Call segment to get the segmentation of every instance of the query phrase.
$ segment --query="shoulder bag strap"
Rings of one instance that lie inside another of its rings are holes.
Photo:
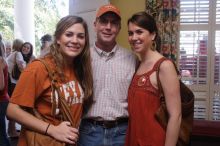
[[[74,122],[71,112],[70,108],[67,103],[65,98],[61,92],[58,85],[58,81],[54,78],[54,74],[51,70],[47,63],[45,63],[47,62],[41,59],[35,59],[37,60],[44,64],[44,65],[46,68],[48,72],[49,77],[51,81],[51,85],[53,94],[51,95],[55,96],[55,92],[56,90],[59,98],[58,99],[60,103],[60,105],[64,119],[65,120],[69,121],[73,127],[79,126],[78,125],[78,124]]]
[[[163,94],[163,91],[161,83],[159,77],[160,66],[163,61],[168,60],[164,57],[162,57],[162,58],[158,60],[155,66],[156,70],[156,75],[157,81],[158,89],[160,96],[161,98]]]
[[[54,95],[55,95],[54,81],[55,82],[57,82],[54,77],[54,72],[52,71],[51,70],[46,62],[42,59],[36,59],[33,61],[40,61],[45,67],[48,73],[49,78],[51,82],[52,94],[52,114],[54,117],[56,110],[56,100]]]
[[[175,63],[171,60],[164,57],[160,59],[157,63],[156,69],[157,67],[156,71],[156,75],[158,87],[159,95],[160,93],[160,98],[164,98],[165,97],[161,95],[164,95],[163,89],[160,81],[159,76],[160,66],[162,62],[166,60],[170,60],[173,64],[178,75],[180,75],[180,74]],[[161,99],[159,100],[163,101],[166,99]]]

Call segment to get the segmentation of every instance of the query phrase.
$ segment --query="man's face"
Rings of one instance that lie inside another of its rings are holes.
[[[97,18],[94,24],[96,33],[97,33],[97,42],[100,43],[105,43],[107,46],[108,44],[110,45],[114,43],[115,43],[116,38],[120,30],[121,25],[120,24],[120,18],[115,14],[111,12],[108,12]]]
[[[43,45],[42,51],[44,49],[50,48],[48,47],[51,45],[52,41],[45,41]]]

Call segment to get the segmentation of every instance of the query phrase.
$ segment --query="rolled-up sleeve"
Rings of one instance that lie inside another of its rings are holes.
[[[48,78],[48,74],[43,64],[38,61],[35,61],[30,64],[27,67],[22,73],[18,81],[14,91],[10,100],[10,102],[23,106],[28,107],[33,107],[37,97],[49,86],[50,82]],[[45,87],[45,83],[47,83],[47,87]]]

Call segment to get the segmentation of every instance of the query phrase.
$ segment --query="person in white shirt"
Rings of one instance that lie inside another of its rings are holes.
[[[119,9],[113,5],[109,4],[100,7],[96,15],[96,19],[94,23],[95,30],[97,35],[97,39],[94,45],[91,49],[92,64],[93,76],[94,83],[93,84],[94,89],[93,90],[93,104],[89,107],[85,107],[85,114],[81,123],[79,130],[79,137],[78,146],[123,146],[125,141],[125,136],[128,123],[127,98],[127,94],[128,88],[134,74],[137,61],[136,56],[132,52],[127,49],[123,48],[117,44],[116,39],[121,27],[121,18]]]

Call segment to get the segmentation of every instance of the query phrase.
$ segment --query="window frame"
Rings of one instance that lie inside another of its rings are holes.
[[[220,24],[216,24],[216,7],[217,1],[218,1],[219,5],[220,5],[220,0],[215,0],[209,0],[209,11],[208,24],[191,24],[185,23],[187,24],[180,23],[180,32],[183,31],[208,31],[207,54],[207,71],[208,69],[207,78],[207,84],[205,85],[189,85],[189,86],[194,92],[196,97],[196,101],[199,101],[206,100],[206,112],[207,114],[205,119],[203,120],[213,120],[213,99],[215,91],[216,91],[220,92],[220,86],[214,84],[215,57],[211,57],[214,56],[215,56],[215,33],[217,30],[220,31]],[[200,98],[200,92],[206,92],[206,98]],[[181,55],[180,52],[180,38],[179,41],[179,50],[178,58],[179,60]],[[181,2],[180,4],[180,9],[181,7]],[[184,76],[182,79],[184,80]],[[181,12],[180,15],[181,17]],[[196,0],[192,0],[194,1]],[[219,7],[220,10],[220,6]]]

